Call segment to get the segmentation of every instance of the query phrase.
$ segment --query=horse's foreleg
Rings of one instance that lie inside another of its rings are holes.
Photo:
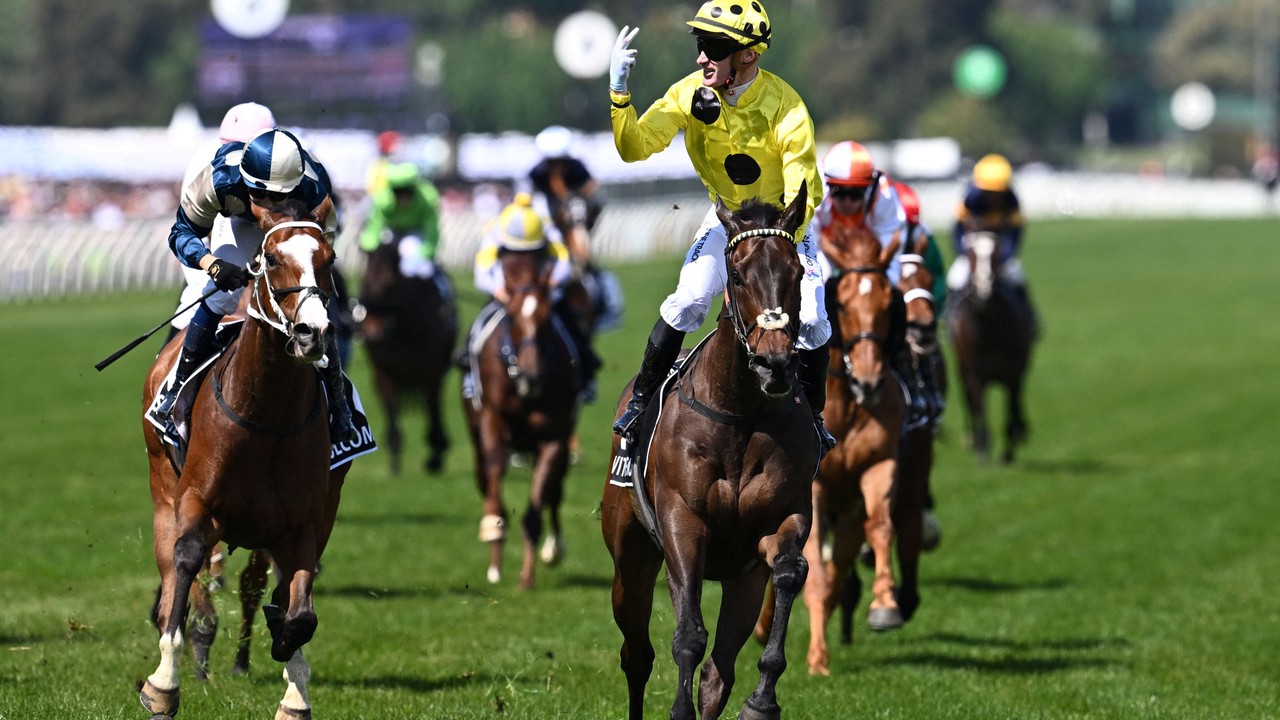
[[[172,562],[171,574],[165,578],[161,601],[169,597],[169,610],[167,614],[161,609],[162,622],[160,639],[161,661],[155,672],[149,676],[140,693],[140,698],[144,708],[156,715],[172,717],[178,710],[180,697],[178,666],[184,640],[183,631],[187,617],[191,588],[207,559],[209,543],[204,536],[203,508],[196,502],[189,502],[187,506],[179,505],[179,513],[187,522],[178,522],[175,531],[180,533],[167,556]],[[162,572],[166,563],[161,562]]]
[[[760,565],[747,575],[722,583],[722,595],[715,639],[710,656],[702,667],[699,696],[701,718],[718,718],[727,704],[735,681],[735,661],[757,622],[768,582],[767,566]]]
[[[388,453],[391,471],[393,475],[399,475],[401,468],[402,442],[402,436],[398,421],[399,411],[399,396],[393,380],[387,372],[375,372],[375,385],[383,408],[386,421],[386,427],[383,436]]]
[[[620,652],[620,665],[627,679],[629,702],[628,720],[644,720],[644,690],[652,671],[655,655],[649,632],[655,582],[664,557],[636,518],[628,491],[611,485],[606,487],[602,509],[602,530],[607,547],[614,560],[615,571],[612,589],[613,619],[624,637]]]
[[[776,685],[786,667],[785,644],[790,613],[796,597],[803,591],[809,570],[809,564],[802,553],[810,531],[810,516],[806,513],[796,513],[786,518],[776,534],[763,538],[760,542],[760,554],[772,571],[775,602],[774,622],[767,642],[758,664],[760,675],[760,683],[746,701],[739,716],[743,720],[777,720],[782,716],[776,697]]]
[[[932,434],[926,426],[915,430],[906,446],[907,450],[899,464],[899,479],[897,484],[893,518],[894,526],[897,532],[897,559],[901,577],[897,588],[896,597],[904,622],[910,620],[919,605],[918,574],[919,559],[923,549],[924,516],[928,489],[928,479],[932,465]]]
[[[965,396],[968,413],[969,429],[972,446],[980,462],[985,464],[990,458],[990,443],[985,404],[985,396],[986,388],[984,382],[971,372],[964,375]]]
[[[892,547],[894,536],[891,501],[897,468],[895,460],[882,460],[866,470],[861,477],[861,488],[867,514],[864,525],[867,541],[875,554],[875,572],[872,584],[872,600],[868,617],[868,626],[874,630],[887,630],[899,628],[903,623],[901,613],[894,596],[894,580],[892,568]]]
[[[501,484],[507,468],[506,448],[502,436],[499,419],[486,409],[481,412],[477,447],[477,478],[483,499],[484,514],[480,523],[479,540],[490,545],[490,555],[487,578],[490,583],[500,582],[503,549],[507,527],[507,512],[502,500]]]
[[[853,640],[853,618],[859,602],[862,586],[857,567],[865,539],[865,530],[861,516],[862,508],[839,515],[833,524],[830,559],[827,570],[836,588],[840,618],[840,636],[842,644],[849,645]]]
[[[191,585],[190,600],[192,611],[188,627],[188,632],[193,652],[197,680],[205,682],[208,678],[208,667],[210,651],[215,639],[218,625],[218,616],[211,597],[211,592],[205,583],[197,581]]]
[[[437,475],[443,468],[443,459],[449,447],[449,440],[445,432],[441,407],[441,394],[443,375],[443,370],[439,376],[428,380],[424,393],[424,399],[427,417],[426,441],[429,449],[429,454],[425,464],[426,472]]]
[[[286,690],[275,715],[275,720],[309,720],[311,716],[311,706],[309,701],[308,686],[311,673],[310,667],[300,650],[296,650],[285,665],[283,676],[287,684]]]
[[[1028,431],[1023,409],[1022,396],[1023,389],[1020,377],[1009,383],[1007,387],[1006,438],[1005,450],[1002,459],[1005,464],[1013,462],[1016,447],[1027,439]]]
[[[704,523],[687,508],[681,506],[661,520],[661,525],[664,531],[664,542],[668,552],[667,564],[668,584],[676,622],[672,645],[672,654],[678,671],[678,687],[671,713],[671,720],[693,720],[695,713],[693,698],[693,686],[695,670],[705,655],[709,636],[701,611],[702,587],[702,568],[706,551],[707,531]]]
[[[542,534],[544,509],[557,508],[562,498],[563,479],[568,465],[567,442],[555,441],[541,444],[532,478],[529,503],[522,521],[524,548],[521,576],[521,589],[533,588],[538,543]],[[553,534],[547,538],[554,548],[559,540],[558,522],[553,528]]]
[[[140,700],[145,709],[155,715],[172,717],[177,712],[179,703],[178,668],[182,642],[181,632],[176,637],[168,631],[170,619],[173,615],[176,583],[176,574],[174,564],[174,550],[177,534],[173,508],[169,505],[157,503],[154,510],[153,525],[153,547],[161,582],[152,611],[152,619],[160,635],[159,645],[161,660],[158,668],[148,679],[140,693]]]
[[[312,587],[316,563],[314,532],[303,531],[303,535],[294,542],[283,547],[270,549],[280,574],[279,583],[273,593],[274,605],[263,607],[272,639],[272,657],[278,662],[288,662],[297,650],[311,640],[318,623],[312,604]],[[281,612],[281,603],[286,603],[286,610]]]
[[[829,675],[829,655],[825,634],[835,591],[836,579],[833,575],[833,568],[822,560],[822,545],[827,532],[827,517],[828,507],[826,486],[816,481],[812,483],[812,527],[805,544],[803,554],[810,569],[803,588],[804,601],[810,618],[810,639],[807,657],[808,670],[811,674]]]
[[[270,556],[265,550],[254,550],[249,554],[248,563],[240,575],[239,591],[242,610],[236,657],[232,670],[236,674],[244,674],[249,672],[253,622],[264,594],[271,562]]]

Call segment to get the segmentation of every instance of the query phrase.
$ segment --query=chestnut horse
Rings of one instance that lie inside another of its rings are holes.
[[[272,605],[263,608],[272,639],[272,658],[285,664],[287,687],[276,718],[310,717],[307,689],[310,669],[300,649],[312,636],[317,624],[311,596],[313,576],[331,532],[349,462],[331,472],[326,399],[314,363],[323,359],[326,333],[333,332],[324,306],[333,291],[330,269],[335,258],[317,218],[310,217],[300,203],[286,202],[271,210],[253,208],[265,236],[261,250],[251,265],[247,318],[237,342],[215,362],[192,404],[189,441],[183,473],[178,476],[154,427],[143,421],[150,468],[155,556],[162,583],[157,615],[162,661],[140,690],[143,706],[156,717],[172,718],[179,708],[179,661],[191,587],[218,541],[237,547],[269,550],[280,571]],[[181,345],[175,340],[160,354],[144,385],[144,408],[149,407]]]
[[[550,280],[553,262],[544,251],[503,251],[500,256],[509,300],[488,326],[490,331],[473,357],[478,380],[474,399],[462,399],[474,448],[476,480],[484,500],[484,513],[480,527],[480,540],[490,544],[489,582],[499,583],[508,516],[502,497],[502,483],[512,451],[534,454],[529,503],[522,519],[524,547],[520,584],[524,590],[534,586],[536,548],[543,532],[543,512],[547,512],[552,528],[540,553],[544,563],[555,564],[564,552],[560,513],[569,458],[569,447],[579,414],[578,397],[582,384],[581,375],[574,363],[571,341],[553,313]]]
[[[451,366],[459,326],[456,306],[452,299],[444,297],[435,280],[401,275],[399,268],[398,242],[381,244],[375,251],[366,254],[366,264],[360,291],[359,329],[372,366],[376,387],[386,419],[385,443],[390,452],[391,471],[398,475],[401,464],[402,438],[399,422],[401,400],[411,393],[420,394],[426,411],[426,440],[429,450],[424,469],[433,474],[440,472],[449,443],[442,420],[441,393],[444,379]]]
[[[827,427],[840,442],[824,457],[812,485],[813,529],[803,552],[812,569],[803,592],[810,619],[810,641],[807,659],[810,674],[830,674],[825,629],[840,597],[842,584],[852,575],[859,547],[865,539],[875,553],[875,574],[868,624],[879,631],[900,627],[904,621],[894,593],[891,553],[894,530],[891,516],[905,406],[902,389],[891,369],[887,346],[889,341],[891,289],[886,270],[898,248],[898,241],[883,249],[874,234],[859,226],[839,223],[827,231],[833,233],[823,247],[833,267],[838,269],[827,283],[828,301],[833,328],[825,415]],[[758,637],[778,623],[765,609],[756,632]],[[831,533],[831,561],[824,562],[822,544]]]
[[[725,306],[715,330],[686,364],[654,427],[646,467],[634,473],[635,488],[607,481],[602,504],[602,533],[614,561],[613,614],[622,635],[621,666],[627,678],[630,720],[644,718],[645,689],[655,657],[649,631],[655,580],[665,561],[676,626],[671,648],[679,676],[670,718],[688,720],[695,718],[694,674],[706,651],[709,639],[701,608],[703,581],[719,581],[722,595],[714,645],[702,669],[697,701],[702,718],[716,718],[724,711],[735,681],[735,659],[751,633],[770,579],[776,589],[773,612],[778,617],[759,661],[760,680],[737,717],[749,720],[780,718],[775,688],[784,668],[787,619],[809,569],[802,552],[810,527],[810,483],[819,454],[811,413],[797,382],[801,265],[793,239],[804,220],[806,193],[804,185],[786,210],[749,200],[734,214],[718,202],[716,212],[730,239],[724,252],[727,275]],[[612,465],[620,460],[621,440],[614,438]],[[616,410],[620,416],[630,393],[624,391]]]
[[[990,460],[990,443],[985,398],[989,385],[1000,385],[1005,388],[1007,401],[1003,463],[1010,463],[1014,458],[1015,447],[1026,439],[1028,431],[1022,400],[1024,377],[1029,366],[1034,328],[1030,308],[1016,298],[1013,289],[1001,278],[1000,255],[996,236],[990,233],[969,233],[964,243],[970,269],[968,284],[960,291],[951,293],[948,303],[948,330],[955,353],[968,413],[968,425],[972,445],[980,461],[984,463]]]

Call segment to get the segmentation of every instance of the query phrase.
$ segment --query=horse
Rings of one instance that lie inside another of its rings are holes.
[[[579,414],[578,396],[583,380],[575,364],[570,339],[553,312],[550,276],[553,266],[543,251],[503,251],[501,259],[508,301],[487,327],[488,333],[473,356],[478,380],[474,399],[462,398],[474,450],[476,479],[484,502],[479,539],[491,546],[487,577],[490,583],[501,582],[502,557],[508,518],[502,495],[502,484],[512,452],[531,453],[534,457],[529,502],[522,519],[524,550],[519,587],[528,590],[534,586],[537,545],[542,535],[544,510],[552,526],[539,555],[549,565],[559,562],[564,551],[560,511],[570,454],[570,444]]]
[[[318,623],[311,598],[313,577],[331,533],[349,463],[331,470],[326,398],[314,364],[322,360],[331,328],[324,306],[333,289],[330,271],[335,254],[323,235],[322,218],[313,218],[301,203],[287,201],[269,208],[254,206],[252,211],[265,235],[260,252],[250,265],[251,278],[246,319],[236,343],[214,363],[192,402],[189,440],[181,475],[168,457],[161,437],[144,418],[153,508],[154,552],[162,583],[156,618],[160,633],[161,663],[140,689],[141,704],[156,718],[172,718],[178,711],[180,696],[178,669],[191,586],[217,543],[269,551],[277,564],[279,581],[264,612],[272,640],[272,658],[285,664],[287,687],[276,718],[311,717],[307,688],[311,670],[300,648],[310,640]],[[178,338],[157,357],[143,388],[144,409],[150,406],[180,348]]]
[[[1003,464],[1013,462],[1016,446],[1027,439],[1028,429],[1023,407],[1024,378],[1029,366],[1034,336],[1034,322],[1029,308],[1001,276],[1001,259],[996,236],[990,233],[968,233],[964,242],[970,269],[968,282],[960,291],[951,293],[948,304],[947,327],[955,353],[966,405],[970,440],[980,462],[989,463],[991,452],[985,398],[988,386],[999,385],[1005,387],[1007,400]]]
[[[701,672],[698,699],[701,718],[717,718],[726,706],[735,680],[735,659],[750,635],[770,580],[776,589],[773,612],[778,616],[759,661],[760,680],[737,716],[746,720],[781,718],[775,687],[785,667],[786,620],[809,571],[803,552],[811,521],[810,482],[820,452],[810,410],[797,381],[801,266],[793,240],[803,222],[807,192],[804,185],[786,209],[749,199],[734,213],[719,201],[715,210],[729,237],[725,253],[727,277],[725,303],[715,329],[698,352],[685,360],[669,403],[651,402],[650,409],[662,408],[652,432],[647,465],[634,471],[632,488],[612,479],[605,484],[602,506],[602,533],[614,563],[612,612],[623,639],[619,658],[628,684],[630,720],[643,718],[645,690],[655,657],[649,631],[655,580],[664,562],[676,621],[672,650],[678,673],[677,690],[670,717],[677,720],[694,718],[694,670],[706,652],[709,638],[701,612],[703,581],[720,581],[723,590],[714,644]],[[621,438],[614,439],[610,467],[629,460]],[[615,418],[622,413],[630,393],[625,389],[617,404]]]
[[[441,397],[443,381],[450,368],[459,328],[457,308],[451,297],[444,297],[439,286],[431,279],[404,276],[399,269],[398,243],[383,244],[368,254],[359,297],[359,330],[372,367],[377,391],[387,423],[385,437],[393,474],[400,474],[402,437],[398,421],[401,401],[408,393],[420,393],[426,412],[426,440],[429,451],[424,467],[429,474],[441,472],[444,456],[450,445],[442,420]]]

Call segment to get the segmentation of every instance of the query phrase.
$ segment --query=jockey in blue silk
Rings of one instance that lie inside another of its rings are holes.
[[[968,282],[970,270],[964,242],[965,235],[970,232],[989,232],[995,234],[998,241],[997,250],[1001,279],[1007,282],[1032,317],[1034,332],[1038,333],[1038,320],[1031,302],[1019,254],[1024,226],[1024,219],[1018,198],[1011,187],[1012,167],[1007,159],[997,154],[988,154],[975,163],[971,181],[957,210],[954,238],[956,257],[947,275],[947,286],[953,291],[963,289]]]
[[[674,83],[643,115],[637,116],[626,82],[638,51],[629,47],[639,29],[623,28],[614,45],[610,70],[611,119],[616,148],[624,162],[638,162],[666,148],[682,130],[688,154],[713,203],[718,198],[735,211],[748,197],[786,204],[806,185],[809,190],[802,235],[814,211],[816,189],[820,187],[812,121],[800,96],[784,80],[758,67],[758,60],[770,47],[772,28],[759,0],[707,0],[687,23],[696,39],[699,69]],[[684,335],[701,327],[715,298],[724,291],[726,279],[724,249],[728,239],[713,206],[708,212],[685,259],[676,290],[661,304],[660,316],[650,335],[630,400],[613,429],[616,434],[626,434],[645,409],[652,394],[668,374],[680,350]],[[796,248],[805,271],[800,287],[799,378],[814,416],[816,430],[826,449],[836,442],[822,423],[831,328],[825,313],[821,274],[814,243],[807,234],[797,238]]]
[[[169,422],[179,387],[212,352],[216,328],[223,317],[236,310],[242,290],[249,282],[246,266],[258,252],[264,236],[260,230],[249,232],[245,225],[256,228],[250,206],[268,207],[287,200],[301,200],[316,218],[325,218],[325,235],[331,242],[336,233],[336,215],[326,172],[312,159],[292,132],[270,127],[255,134],[249,142],[226,142],[209,162],[184,186],[176,218],[169,235],[169,247],[185,267],[202,269],[209,277],[206,291],[217,290],[200,303],[189,325],[172,383],[165,387],[152,417],[162,424]],[[334,334],[330,335],[327,367],[322,370],[331,409],[331,437],[335,443],[358,439],[348,404]],[[210,249],[207,243],[220,215],[239,224],[233,241]]]

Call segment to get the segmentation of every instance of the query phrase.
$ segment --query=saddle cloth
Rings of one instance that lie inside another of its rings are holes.
[[[166,427],[151,416],[158,403],[162,392],[157,392],[152,404],[144,411],[144,417],[161,437],[176,471],[180,474],[183,468],[190,429],[190,411],[203,380],[216,360],[221,357],[238,337],[243,327],[243,319],[237,319],[220,324],[215,336],[214,351],[210,357],[200,365],[182,385],[172,413],[176,434],[166,431]],[[378,449],[377,444],[356,388],[344,371],[344,384],[349,405],[352,410],[352,421],[360,436],[355,444],[335,443],[331,445],[331,470]],[[175,362],[160,387],[162,391],[174,382]]]

